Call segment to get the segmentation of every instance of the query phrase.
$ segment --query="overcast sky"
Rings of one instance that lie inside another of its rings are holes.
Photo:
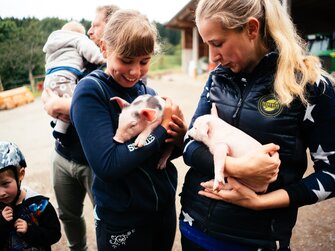
[[[69,19],[79,20],[83,18],[90,21],[94,18],[95,12],[95,8],[100,5],[113,4],[117,5],[122,8],[133,9],[138,10],[144,14],[146,14],[151,21],[155,20],[156,22],[164,23],[168,21],[191,0],[94,0],[18,0],[0,0],[0,17],[14,17],[18,18],[29,17],[35,17],[39,19],[42,19],[46,17],[57,17],[63,19]]]

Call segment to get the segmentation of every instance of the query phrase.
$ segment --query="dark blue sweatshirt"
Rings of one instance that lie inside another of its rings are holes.
[[[146,93],[154,95],[156,91],[144,85],[140,80],[133,88],[125,88],[121,86],[101,70],[96,70],[78,82],[71,104],[70,116],[79,136],[81,144],[89,164],[94,172],[93,193],[96,205],[97,217],[106,223],[121,226],[144,224],[151,220],[155,220],[155,216],[169,207],[174,206],[177,181],[177,172],[174,165],[168,160],[166,169],[158,170],[157,165],[163,150],[164,142],[168,135],[166,131],[162,126],[158,126],[152,133],[145,146],[138,149],[133,147],[133,140],[122,144],[115,142],[113,138],[117,128],[120,109],[115,101],[110,101],[111,97],[117,96],[131,102],[138,96]]]

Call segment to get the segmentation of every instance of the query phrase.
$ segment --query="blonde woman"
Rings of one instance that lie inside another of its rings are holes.
[[[196,9],[196,24],[203,41],[209,46],[211,59],[219,64],[209,77],[191,123],[199,116],[210,112],[211,105],[215,102],[220,118],[249,134],[263,144],[262,148],[256,149],[242,158],[228,158],[226,162],[226,171],[227,181],[233,189],[225,189],[225,184],[220,191],[213,191],[213,160],[207,149],[199,143],[187,138],[184,153],[184,160],[191,167],[186,176],[181,197],[182,211],[180,217],[183,250],[290,250],[291,233],[296,221],[297,213],[299,207],[331,198],[335,195],[335,95],[330,76],[320,68],[318,59],[307,55],[303,42],[297,34],[288,14],[278,0],[200,0]],[[257,194],[241,184],[234,178],[242,178],[261,184],[271,183],[265,194]],[[303,178],[307,165],[306,148],[309,148],[314,164],[315,172]]]
[[[117,96],[130,103],[137,97],[143,94],[155,95],[155,91],[151,88],[144,85],[141,79],[148,71],[151,59],[157,43],[157,30],[148,20],[145,16],[136,11],[128,10],[117,10],[106,25],[101,45],[102,51],[107,60],[106,71],[97,70],[80,81],[76,87],[71,106],[70,115],[79,137],[89,164],[95,175],[93,183],[93,193],[96,205],[95,210],[97,244],[98,250],[105,251],[131,250],[162,251],[167,251],[171,250],[174,240],[176,225],[175,196],[177,181],[177,171],[172,162],[168,161],[166,169],[160,170],[156,168],[162,154],[162,150],[170,133],[179,149],[174,156],[180,156],[186,128],[181,111],[167,100],[162,124],[157,127],[148,138],[145,145],[140,148],[134,147],[134,139],[121,143],[112,140],[117,130],[120,111],[118,103],[109,99]]]

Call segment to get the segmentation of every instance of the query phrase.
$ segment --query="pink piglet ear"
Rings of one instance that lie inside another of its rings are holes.
[[[215,103],[212,103],[211,114],[217,116],[218,118],[218,115],[217,108]]]
[[[139,113],[141,118],[149,122],[154,122],[152,121],[156,120],[157,116],[156,115],[157,111],[155,109],[145,108],[146,109],[142,109]]]
[[[113,97],[109,99],[111,100],[109,101],[116,101],[118,104],[121,110],[125,107],[129,106],[129,103],[123,99],[119,97]]]

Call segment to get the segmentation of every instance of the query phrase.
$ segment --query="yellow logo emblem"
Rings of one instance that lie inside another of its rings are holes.
[[[258,103],[258,109],[260,113],[264,116],[269,117],[275,117],[280,114],[283,108],[282,107],[273,95],[269,95],[261,97]]]

